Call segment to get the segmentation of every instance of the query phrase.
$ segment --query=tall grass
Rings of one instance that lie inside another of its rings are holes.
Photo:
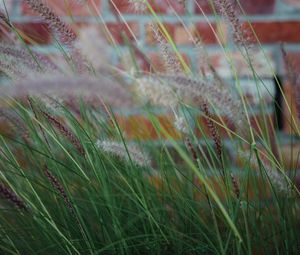
[[[259,101],[258,110],[260,119],[250,120],[253,110],[249,100],[244,97],[236,69],[221,36],[218,40],[234,76],[236,86],[232,89],[218,74],[206,57],[200,74],[194,74],[180,54],[177,47],[148,1],[130,1],[137,12],[149,12],[153,17],[152,30],[166,65],[166,73],[150,68],[150,74],[138,69],[137,55],[147,62],[149,57],[123,34],[131,55],[122,55],[122,51],[115,44],[115,50],[127,63],[126,69],[118,69],[104,61],[97,62],[90,42],[86,41],[92,30],[76,39],[71,28],[40,0],[27,0],[26,2],[46,20],[56,32],[57,46],[63,56],[62,61],[43,57],[24,44],[24,35],[11,24],[9,17],[3,13],[0,17],[7,25],[13,38],[19,38],[15,46],[1,44],[0,67],[6,74],[10,84],[2,87],[0,118],[2,127],[0,137],[0,254],[298,254],[300,246],[299,231],[299,191],[295,185],[296,167],[289,169],[281,151],[282,135],[276,129],[276,122],[269,118],[268,105],[258,91]],[[216,15],[222,15],[232,27],[237,48],[243,55],[248,64],[257,87],[264,86],[264,82],[257,74],[251,58],[253,46],[248,40],[230,1],[210,1]],[[137,111],[147,119],[148,126],[156,140],[130,139],[130,131],[122,121],[122,106]],[[161,120],[154,105],[160,105],[160,110],[170,115],[176,130],[171,131]],[[208,56],[200,34],[193,41],[201,56]],[[108,29],[102,23],[104,35],[114,44]],[[94,13],[93,6],[82,1],[82,5]],[[289,124],[295,128],[296,120],[292,117]],[[294,141],[288,139],[292,155]],[[95,49],[101,49],[95,40]],[[288,99],[282,94],[285,105]],[[196,121],[201,116],[205,122]],[[84,38],[85,43],[75,41]],[[99,23],[103,19],[99,12]]]

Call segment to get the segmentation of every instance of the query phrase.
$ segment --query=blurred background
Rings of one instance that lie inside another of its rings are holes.
[[[122,31],[126,32],[129,38],[137,44],[153,61],[156,66],[161,64],[151,32],[148,26],[153,17],[149,14],[138,15],[130,5],[129,0],[44,0],[57,14],[63,17],[75,26],[99,26],[99,23],[104,22],[118,44],[123,47],[125,43],[122,39]],[[215,67],[220,71],[223,76],[229,75],[226,69],[219,43],[210,26],[225,34],[222,39],[229,49],[233,41],[230,37],[229,28],[224,22],[214,15],[210,7],[209,0],[189,0],[185,1],[177,0],[151,0],[152,7],[159,15],[184,56],[195,71],[199,69],[199,63],[202,59],[197,59],[190,37],[186,29],[193,35],[199,34],[207,48],[212,53]],[[239,0],[246,14],[240,18],[246,21],[248,20],[252,23],[259,40],[270,56],[277,73],[282,74],[284,70],[284,66],[280,51],[279,44],[283,43],[295,62],[300,63],[300,1],[296,0]],[[38,14],[31,11],[23,0],[0,0],[0,8],[4,10],[4,5],[13,23],[31,39],[36,43],[38,47],[46,52],[53,52],[53,39],[46,24],[41,21]],[[263,60],[260,56],[253,56],[259,66]],[[118,61],[115,55],[114,62]],[[4,32],[2,27],[2,39]],[[258,69],[264,69],[263,65]]]
[[[98,60],[109,61],[111,65],[126,68],[126,59],[121,60],[120,55],[128,51],[129,46],[135,45],[145,56],[150,59],[153,67],[161,71],[164,69],[163,60],[158,52],[158,48],[148,24],[154,19],[150,13],[142,14],[137,14],[130,4],[130,0],[45,0],[44,2],[66,21],[71,24],[72,28],[80,35],[85,43],[91,45],[90,50],[94,51],[95,47],[102,49],[101,53],[91,52]],[[231,70],[224,53],[224,48],[234,61],[245,95],[254,106],[258,104],[257,87],[251,76],[251,71],[241,54],[234,45],[229,26],[224,20],[214,14],[210,7],[209,0],[150,0],[151,4],[177,45],[180,52],[195,74],[201,72],[201,62],[206,60],[197,51],[192,38],[199,38],[206,47],[211,63],[221,77],[230,83],[234,83]],[[264,51],[262,51],[256,39],[252,38],[251,43],[254,50],[252,57],[254,68],[264,85],[260,92],[270,104],[270,115],[274,114],[274,99],[275,97],[279,105],[281,100],[278,92],[278,85],[274,81],[274,74],[277,77],[285,92],[291,107],[295,111],[296,105],[290,87],[297,84],[290,84],[286,78],[286,55],[295,68],[294,72],[300,72],[300,0],[238,0],[245,12],[240,14],[246,28],[249,20],[252,24],[254,29]],[[48,25],[21,0],[5,0],[0,2],[1,12],[8,12],[11,21],[20,32],[26,43],[37,51],[46,55],[57,56],[61,53]],[[88,32],[96,30],[108,30],[112,36],[105,43]],[[282,116],[283,109],[278,114],[279,128],[287,132],[292,132],[289,124],[285,124],[286,116]],[[145,71],[150,71],[150,67],[136,51],[137,64]],[[1,28],[1,40],[7,40],[7,29],[2,23]],[[130,132],[134,132],[134,120],[129,120]],[[281,44],[284,44],[285,52],[281,50]],[[87,31],[81,35],[78,31]],[[235,6],[240,9],[237,1]],[[145,123],[145,130],[149,124]]]
[[[192,35],[199,34],[214,60],[213,63],[222,76],[228,76],[227,66],[220,48],[218,40],[212,31],[211,26],[223,34],[222,39],[224,44],[230,48],[232,43],[232,39],[228,31],[230,28],[224,22],[214,15],[210,7],[209,0],[190,0],[186,1],[176,0],[151,0],[152,7],[159,15],[184,56],[195,72],[199,69],[199,63],[202,59],[197,59],[194,50],[193,43],[188,33],[189,31]],[[152,37],[152,33],[148,26],[153,18],[151,14],[138,15],[130,5],[129,0],[44,0],[58,15],[63,17],[75,26],[99,26],[99,23],[104,22],[119,46],[126,46],[122,36],[122,31],[126,32],[129,38],[137,44],[153,61],[154,65],[160,66],[161,62],[157,52],[155,42]],[[252,23],[259,40],[270,56],[275,69],[278,74],[283,74],[284,66],[279,45],[283,42],[287,50],[295,62],[300,63],[300,1],[296,0],[239,0],[247,16],[240,17],[246,22],[248,20]],[[43,23],[38,14],[30,10],[23,0],[0,0],[0,7],[3,11],[4,5],[14,25],[21,30],[44,52],[50,52],[54,50],[52,46],[54,42],[47,24]],[[267,76],[267,69],[263,64],[262,56],[252,56],[257,61],[258,69]],[[117,64],[117,53],[113,60]],[[5,32],[2,26],[2,39]],[[242,66],[240,74],[243,74]]]

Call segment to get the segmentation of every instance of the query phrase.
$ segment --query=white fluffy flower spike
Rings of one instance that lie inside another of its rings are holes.
[[[146,11],[147,7],[146,2],[145,4],[145,0],[129,0],[129,2],[133,8],[135,12],[140,13],[144,13]]]
[[[128,154],[129,152],[130,158],[135,164],[136,164],[143,167],[150,167],[151,163],[151,160],[148,154],[135,145],[129,144],[126,145],[127,149],[127,151],[123,143],[112,141],[102,141],[98,140],[95,145],[100,149],[107,153],[110,153],[117,156],[122,159],[129,160],[129,158]]]

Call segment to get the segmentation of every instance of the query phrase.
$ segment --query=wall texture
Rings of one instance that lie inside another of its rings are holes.
[[[154,9],[159,13],[164,23],[175,40],[180,50],[186,57],[191,64],[194,70],[198,69],[200,60],[198,59],[190,37],[186,32],[181,22],[182,20],[187,26],[190,32],[194,37],[198,32],[203,39],[204,43],[208,45],[208,50],[213,53],[215,65],[224,65],[218,42],[212,31],[211,26],[217,30],[221,29],[225,34],[225,42],[229,49],[232,47],[232,39],[229,32],[230,27],[214,16],[212,11],[209,6],[209,0],[189,0],[185,1],[175,0],[152,0]],[[132,40],[136,39],[144,51],[159,64],[159,61],[155,45],[148,27],[149,22],[153,19],[150,15],[137,15],[129,5],[127,0],[87,0],[88,4],[84,6],[77,3],[77,0],[46,0],[49,6],[53,8],[59,15],[66,16],[74,15],[71,20],[67,18],[70,22],[82,25],[95,25],[103,20],[108,26],[118,44],[122,45],[123,43],[120,31],[125,29]],[[300,62],[300,2],[297,0],[240,0],[246,14],[242,19],[251,21],[259,39],[268,53],[272,56],[275,64],[275,69],[277,73],[282,72],[283,63],[279,47],[280,42],[286,43],[288,51],[296,61]],[[45,29],[46,25],[41,20],[38,15],[29,10],[23,0],[4,0],[8,11],[13,22],[46,50],[53,50],[51,46],[53,39]],[[130,34],[125,24],[120,24],[115,17],[118,12],[122,12],[122,17],[119,21],[126,21],[134,34],[134,36]],[[181,16],[179,17],[174,14],[174,10]],[[221,69],[225,75],[226,70]]]
[[[200,72],[202,58],[197,53],[192,41],[199,35],[207,46],[211,61],[221,76],[232,81],[230,68],[221,47],[220,43],[228,50],[235,62],[238,74],[241,78],[242,86],[255,106],[256,102],[256,84],[247,76],[251,72],[241,56],[235,49],[230,31],[230,25],[214,15],[209,4],[209,0],[189,0],[185,1],[175,0],[150,0],[151,4],[174,39],[180,51],[195,73]],[[285,71],[283,58],[280,49],[280,42],[284,43],[288,53],[300,72],[300,0],[239,0],[245,12],[241,18],[246,24],[247,20],[251,22],[264,51],[255,51],[251,57],[258,73],[264,81],[264,88],[262,92],[266,94],[266,99],[271,102],[275,92],[273,78],[274,73],[284,75]],[[127,49],[121,31],[125,32],[131,40],[135,42],[153,62],[155,67],[162,68],[162,60],[157,50],[157,46],[148,23],[154,19],[150,13],[143,15],[136,14],[127,0],[87,0],[83,6],[78,0],[45,0],[45,2],[74,27],[95,26],[102,22],[106,24],[113,37],[121,50]],[[31,12],[23,0],[4,0],[6,8],[13,23],[31,39],[36,42],[34,46],[38,50],[48,54],[57,52],[54,39],[49,32],[47,25],[39,18],[38,14]],[[116,51],[112,49],[111,58],[113,63],[118,64],[118,57]],[[125,126],[130,124],[130,130],[134,129],[134,120],[126,121]],[[219,42],[211,28],[222,38]],[[258,46],[257,41],[253,41],[253,49]],[[139,130],[134,132],[134,136],[143,129],[139,125]],[[149,134],[149,128],[146,122],[145,129]],[[268,56],[270,62],[267,62],[264,53]],[[142,133],[141,138],[147,135]]]

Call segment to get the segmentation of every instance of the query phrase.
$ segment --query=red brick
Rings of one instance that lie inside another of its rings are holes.
[[[296,93],[300,94],[300,84],[291,86],[290,84],[285,84],[284,87],[284,92],[285,98],[288,104],[288,106],[284,101],[282,106],[283,110],[283,128],[284,132],[289,133],[287,134],[299,135],[300,129],[299,108],[295,95]]]
[[[235,131],[234,125],[231,120],[230,120],[225,116],[216,116],[212,118],[214,118],[216,122],[216,126],[218,131],[221,138],[227,138],[231,136],[232,136],[232,132],[227,133],[229,129],[231,131]],[[272,121],[273,119],[273,114],[271,114],[264,116],[257,114],[259,115],[254,115],[250,116],[250,120],[252,128],[255,130],[255,134],[261,136],[261,130],[264,130],[264,117],[266,121]],[[208,129],[206,118],[203,116],[198,116],[197,119],[198,124],[201,129],[201,131],[197,126],[195,129],[195,135],[199,138],[203,138],[203,136],[209,137],[212,138],[209,128]],[[268,127],[266,128],[271,128],[271,122],[268,122]]]
[[[153,68],[154,70],[158,70],[160,72],[166,72],[166,70],[163,58],[161,56],[159,53],[151,53],[146,55],[150,55],[149,56],[151,64],[150,68],[152,69]],[[148,70],[144,68],[143,69],[145,72],[149,71],[149,72],[152,70]]]
[[[282,156],[283,161],[282,163],[284,167],[284,169],[299,169],[300,167],[300,163],[298,155],[299,155],[300,151],[300,146],[299,141],[294,140],[293,142],[285,144],[286,145],[280,145],[280,152]],[[300,191],[300,186],[298,186],[298,188]],[[298,185],[300,184],[300,182],[299,181]]]
[[[205,117],[203,116],[198,116],[196,119],[198,124],[197,125],[195,129],[195,134],[198,138],[202,138],[205,136],[212,138],[211,133],[210,135],[210,130],[207,125],[207,121]],[[234,130],[234,128],[230,121],[226,117],[222,117],[222,119],[221,119],[217,116],[214,117],[214,118],[218,124],[216,124],[220,137],[225,138],[229,136],[228,133],[225,128],[221,127],[223,125],[222,123],[224,122],[228,129],[233,130]]]
[[[252,25],[261,43],[276,43],[280,42],[295,43],[299,43],[300,41],[300,21],[273,21],[269,22],[253,22]]]
[[[197,23],[196,25],[196,29],[195,34],[196,32],[196,38],[198,34],[201,38],[203,42],[203,43],[208,44],[212,44],[217,43],[217,40],[213,31],[209,24],[207,23],[201,22],[203,23]],[[212,24],[212,26],[216,34],[218,33],[216,29],[217,29],[216,24]]]
[[[52,39],[52,36],[49,28],[47,24],[45,23],[17,23],[13,25],[19,30],[20,34],[26,43],[31,44],[50,44]]]
[[[165,65],[164,60],[161,55],[161,54],[156,51],[157,52],[147,52],[147,54],[142,57],[139,53],[135,52],[135,60],[137,65],[140,69],[142,71],[147,73],[151,73],[155,72],[164,73],[167,71]],[[131,56],[125,56],[125,58],[121,59],[117,67],[123,70],[129,71],[132,66],[132,61]],[[189,58],[186,54],[182,53],[180,53],[186,64],[191,68],[191,62]],[[174,56],[176,56],[176,53],[174,53]]]
[[[196,42],[197,38],[201,38],[202,42],[205,44],[215,44],[217,43],[217,39],[214,33],[218,36],[217,25],[213,23],[211,25],[205,22],[199,22],[194,25],[192,25],[186,28],[180,24],[178,24],[174,25],[173,36],[174,40],[177,45],[185,45],[192,44],[193,40],[191,39],[191,35]]]
[[[193,40],[198,40],[196,39],[200,36],[205,44],[212,44],[217,43],[216,37],[215,36],[211,28],[208,23],[202,22],[200,22],[186,28],[181,24],[177,23],[176,24],[166,23],[163,24],[165,28],[168,32],[171,37],[174,41],[176,45],[188,45],[193,43]],[[150,25],[148,24],[146,28],[147,33],[146,38],[146,42],[149,44],[155,44],[157,43],[153,35],[153,32]],[[214,28],[216,32],[216,25],[212,24],[213,30]]]
[[[293,71],[296,73],[294,74],[299,74],[300,76],[300,52],[289,52],[287,53],[288,57],[288,58],[292,65],[293,69]]]
[[[106,24],[108,29],[113,37],[117,44],[121,44],[125,43],[123,38],[123,34],[127,36],[129,40],[134,40],[134,36],[137,37],[138,37],[139,33],[139,24],[136,22],[127,22],[126,24],[124,23],[114,23],[110,22]],[[129,29],[130,27],[130,31]]]
[[[249,15],[254,14],[268,14],[273,12],[274,10],[275,4],[275,0],[241,0],[239,1],[242,6],[245,13]],[[195,13],[198,14],[203,14],[203,11],[205,15],[213,14],[212,7],[211,9],[210,1],[206,0],[196,0],[195,3]],[[236,10],[240,10],[240,8],[237,3],[235,6],[234,6]]]
[[[146,40],[147,44],[148,44],[152,45],[157,43],[153,35],[153,29],[152,31],[151,26],[152,25],[148,24],[146,26]],[[173,40],[174,38],[175,25],[167,23],[162,24],[172,38]]]
[[[210,1],[206,0],[196,0],[194,4],[195,4],[195,13],[198,14],[203,14],[203,11],[205,15],[208,15],[213,13],[210,3]]]
[[[250,15],[253,14],[268,14],[273,13],[275,5],[275,0],[240,0],[240,2],[246,14]]]
[[[173,9],[177,12],[176,13],[181,15],[185,13],[185,8],[183,4],[178,1],[172,1],[174,0],[169,1],[163,0],[165,1],[157,0],[148,0],[150,4],[156,13],[163,14],[171,14]],[[118,10],[123,13],[135,13],[135,11],[131,4],[130,4],[128,0],[113,0],[114,3]],[[110,4],[112,12],[116,10],[115,9],[111,2]]]
[[[159,135],[164,138],[168,138],[164,135],[156,131],[154,126],[150,119],[145,116],[141,115],[133,115],[128,117],[124,116],[117,116],[118,123],[121,129],[125,134],[127,139],[149,140],[153,139],[154,140],[159,139]],[[174,124],[174,117],[169,115],[159,115],[157,117],[160,124],[168,133],[172,138],[176,139],[180,139],[181,137],[180,133],[175,129]],[[261,136],[261,130],[263,130],[264,120],[272,121],[273,115],[271,114],[264,117],[260,115],[252,116],[250,117],[252,128],[256,131],[255,133]],[[198,123],[202,130],[202,133],[197,127],[195,130],[195,135],[199,138],[203,138],[203,132],[206,137],[211,137],[205,118],[202,116],[198,116],[200,117],[195,117]],[[228,129],[234,131],[234,128],[230,121],[226,117],[222,117],[222,122],[219,117],[215,117],[216,121],[221,125],[216,125],[218,129],[219,133],[222,138],[228,137],[228,133],[226,129],[221,126],[224,122]],[[267,128],[271,128],[271,124],[269,124]]]
[[[142,140],[154,140],[159,139],[160,135],[161,137],[166,138],[162,133],[157,131],[154,126],[150,119],[145,116],[141,115],[133,115],[128,117],[124,116],[117,116],[118,124],[120,128],[124,133],[127,139]],[[182,136],[178,132],[173,125],[174,117],[167,115],[158,115],[157,119],[162,127],[166,130],[171,138],[178,139]]]
[[[233,64],[239,77],[253,77],[252,71],[244,56],[239,52],[233,52],[227,53],[227,57],[223,52],[216,51],[209,54],[209,58],[210,62],[216,70],[220,76],[226,78],[230,78],[232,75],[230,64],[227,60],[228,57]],[[274,59],[271,51],[265,51],[267,57],[272,67],[270,67],[264,55],[261,51],[251,51],[251,58],[252,64],[258,76],[267,78],[273,76],[272,69],[275,65]],[[200,67],[201,72],[201,64],[203,60],[200,57],[199,61]],[[206,72],[210,72],[209,70],[205,70]]]
[[[45,3],[59,16],[95,16],[100,11],[101,1],[102,0],[87,0],[86,3],[80,4],[75,0],[46,0]],[[27,4],[23,1],[22,2],[22,6],[21,6],[23,14],[29,16],[38,16],[38,14],[37,13],[32,11]]]

